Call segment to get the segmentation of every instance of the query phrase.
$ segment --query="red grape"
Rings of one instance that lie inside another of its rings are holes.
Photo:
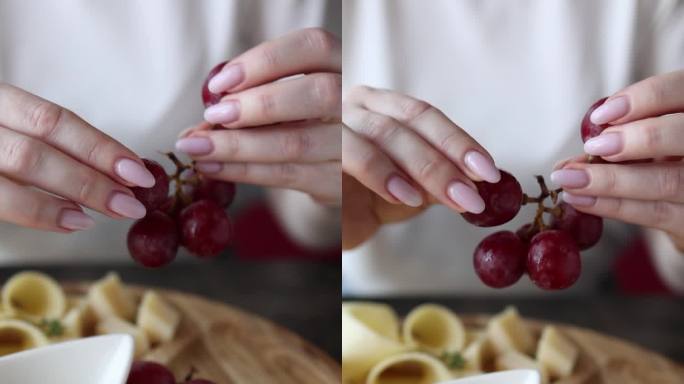
[[[547,230],[539,233],[532,238],[529,249],[527,259],[527,272],[533,282],[541,288],[549,290],[557,290],[567,288],[574,284],[579,277],[581,272],[581,262],[579,249],[573,238],[566,231],[554,230]]]
[[[492,234],[484,238],[475,249],[474,256],[474,263],[475,271],[483,282],[487,285],[494,288],[501,288],[509,286],[518,281],[525,271],[525,267],[527,251],[527,247],[517,235],[509,231],[501,231]]]
[[[559,206],[562,209],[559,217],[554,216],[551,226],[555,229],[563,230],[571,235],[580,249],[580,250],[586,250],[597,244],[601,237],[603,228],[603,218],[578,211],[570,205],[562,202]]]
[[[538,233],[538,229],[535,227],[533,223],[529,223],[522,226],[516,231],[516,235],[526,244],[530,244],[529,243],[533,237]]]
[[[209,73],[202,87],[202,98],[205,108],[218,103],[226,93],[218,94],[212,93],[208,88],[208,83],[215,75],[221,71],[227,62],[225,61],[215,66]]]
[[[192,253],[200,257],[210,257],[215,256],[225,249],[231,242],[233,233],[232,224],[225,210],[212,200],[199,200],[189,205],[180,212],[179,221],[181,236],[181,243]]]
[[[598,136],[604,129],[609,126],[605,124],[601,125],[597,125],[591,122],[590,117],[593,111],[603,104],[607,99],[607,97],[604,97],[595,102],[588,110],[582,120],[581,125],[581,137],[583,142],[585,142],[591,138]]]
[[[152,362],[136,361],[132,365],[126,384],[176,384],[174,376],[167,368],[160,364]]]
[[[146,168],[151,172],[155,179],[155,185],[150,188],[135,187],[131,189],[137,199],[144,205],[148,212],[153,211],[161,206],[167,199],[169,192],[169,178],[164,169],[160,164],[152,160],[147,159],[143,159],[143,162]]]
[[[235,196],[236,190],[235,183],[203,178],[194,190],[193,199],[194,201],[206,199],[213,201],[223,208],[227,208],[232,202]]]
[[[476,214],[467,212],[462,214],[465,220],[477,226],[484,227],[489,227],[503,224],[514,218],[520,209],[523,201],[523,194],[522,189],[515,177],[505,171],[501,171],[501,179],[498,183],[476,182],[478,192],[485,202],[485,209],[482,213]]]
[[[167,264],[174,260],[178,249],[179,243],[178,229],[173,219],[163,212],[157,211],[153,211],[144,218],[136,221],[129,230],[128,234],[127,243],[129,251],[134,260],[147,267],[156,268]]]

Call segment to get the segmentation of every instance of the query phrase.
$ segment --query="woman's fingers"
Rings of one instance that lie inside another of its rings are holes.
[[[204,115],[205,120],[213,124],[220,124],[228,128],[250,127],[284,122],[311,119],[340,119],[341,109],[341,75],[331,73],[317,73],[258,86],[238,93],[228,94],[221,102],[206,109]]]
[[[330,33],[320,28],[310,28],[293,32],[276,39],[265,42],[245,52],[227,63],[221,71],[210,80],[208,86],[210,91],[217,94],[225,92],[238,92],[252,87],[270,82],[284,77],[315,72],[341,72],[341,45],[339,39]]]
[[[576,163],[567,166],[563,169],[555,171],[551,174],[551,179],[554,184],[575,195],[596,196],[658,201],[679,202],[684,202],[684,165],[678,162],[634,164],[627,165],[615,164],[586,164]]]
[[[263,186],[298,190],[309,194],[322,203],[336,203],[341,201],[341,170],[339,161],[310,164],[294,163],[265,164],[253,163],[212,163],[208,168],[205,164],[197,163],[197,169],[204,175],[211,178],[242,183],[254,184]]]
[[[79,162],[41,141],[18,133],[12,130],[0,127],[0,174],[22,183],[34,186],[72,201],[113,217],[125,217],[137,219],[145,216],[145,208],[139,201],[134,198],[128,189],[115,182],[105,175]]]
[[[130,186],[150,187],[154,185],[155,178],[144,166],[140,158],[131,151],[107,135],[88,124],[72,112],[41,98],[9,85],[0,83],[0,125],[49,144],[68,155],[125,185]]]
[[[93,219],[84,213],[79,206],[73,203],[24,185],[22,185],[0,175],[0,221],[12,223],[24,227],[50,231],[66,233],[90,228],[95,224]]]
[[[405,176],[403,171],[398,168],[381,150],[372,143],[345,126],[342,135],[342,150],[343,156],[342,163],[343,171],[388,202],[396,204],[401,203],[413,207],[421,207],[425,201],[418,187],[412,185],[409,177]]]
[[[262,127],[253,129],[196,131],[191,136],[180,139],[176,144],[176,148],[192,157],[198,162],[252,162],[259,163],[292,162],[301,163],[340,160],[340,123],[325,123],[301,122]]]
[[[585,152],[591,155],[600,156],[606,160],[612,162],[658,158],[684,155],[684,146],[680,145],[684,142],[684,113],[675,113],[657,117],[644,119],[608,128],[602,134],[587,141],[584,146]]]
[[[618,220],[634,224],[663,230],[667,232],[680,233],[681,229],[684,224],[684,205],[665,201],[649,201],[609,197],[594,197],[577,195],[564,191],[561,195],[563,200],[582,212]]]
[[[401,94],[391,91],[362,86],[353,89],[350,93],[349,100],[362,108],[388,116],[408,126],[412,129],[459,167],[469,178],[478,181],[483,180],[494,183],[500,180],[500,173],[487,151],[481,146],[466,132],[454,123],[440,111],[426,102]]]
[[[596,124],[620,124],[645,118],[658,116],[669,113],[684,111],[684,70],[677,71],[651,77],[631,85],[612,96],[601,106],[594,111],[590,118]]]
[[[456,165],[433,147],[414,131],[391,117],[366,110],[350,104],[345,110],[344,117],[345,124],[357,133],[372,142],[386,154],[418,184],[426,191],[436,197],[442,203],[458,211],[467,211],[477,213],[484,211],[484,202],[478,194],[472,181],[460,171]]]

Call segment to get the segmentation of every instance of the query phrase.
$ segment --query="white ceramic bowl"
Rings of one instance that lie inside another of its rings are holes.
[[[0,383],[7,384],[124,384],[127,378],[133,358],[134,344],[132,337],[128,335],[108,335],[94,337],[52,345],[10,355],[0,358]]]
[[[506,371],[464,378],[456,380],[441,382],[438,384],[540,384],[540,376],[538,372],[534,370],[512,370],[510,371]]]

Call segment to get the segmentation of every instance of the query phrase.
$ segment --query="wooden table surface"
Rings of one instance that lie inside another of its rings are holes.
[[[384,299],[379,300],[390,304],[401,314],[405,314],[413,307],[424,302],[433,302],[443,304],[462,314],[496,313],[508,305],[515,305],[524,317],[563,323],[586,328],[608,335],[630,341],[650,350],[657,352],[675,361],[684,363],[684,298],[650,297],[629,298],[610,295],[571,298],[551,295],[546,297],[524,298],[514,298],[470,297],[466,298],[446,297],[419,297]]]
[[[42,266],[0,268],[0,283],[19,270],[32,269],[45,272],[62,281],[89,281],[99,279],[108,271],[117,271],[126,283],[166,288],[199,295],[203,297],[225,303],[262,316],[298,334],[339,361],[341,354],[341,332],[340,297],[341,275],[339,263],[278,261],[270,262],[245,262],[229,256],[215,260],[197,263],[180,261],[160,270],[147,270],[132,264],[114,265]]]

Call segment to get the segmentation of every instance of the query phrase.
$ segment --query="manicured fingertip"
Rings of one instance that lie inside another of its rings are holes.
[[[606,124],[617,120],[626,115],[629,111],[629,99],[625,96],[619,96],[614,98],[610,98],[603,104],[593,111],[590,117],[591,122],[598,125]]]
[[[58,225],[63,228],[69,230],[75,231],[88,229],[94,226],[95,222],[93,218],[82,212],[74,209],[63,209],[58,219]]]
[[[420,207],[423,203],[423,197],[417,190],[402,178],[396,175],[389,178],[386,186],[387,190],[392,196],[406,205],[412,207]]]
[[[450,200],[464,209],[469,212],[476,214],[483,212],[485,208],[485,202],[477,192],[472,188],[464,183],[456,180],[447,187],[447,194]]]

